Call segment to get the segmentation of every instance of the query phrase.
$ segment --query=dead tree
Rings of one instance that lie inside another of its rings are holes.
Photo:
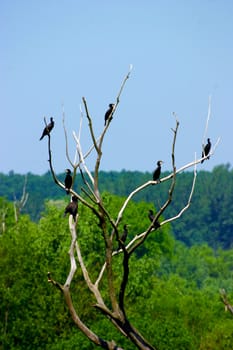
[[[14,208],[15,222],[18,222],[19,216],[22,210],[26,204],[29,195],[26,191],[27,181],[27,175],[25,175],[24,185],[23,188],[22,195],[20,199],[21,200],[17,200],[16,196],[14,196]]]
[[[0,220],[1,224],[0,229],[0,234],[4,234],[6,230],[6,221],[7,213],[9,208],[7,206],[3,205],[0,210],[0,218],[1,222]]]
[[[225,311],[229,311],[233,316],[233,306],[228,299],[226,292],[224,289],[221,289],[220,292],[220,296],[221,300],[225,306]]]
[[[63,115],[63,121],[66,143],[66,156],[73,170],[73,183],[77,171],[81,172],[84,185],[82,189],[82,193],[78,193],[71,189],[69,195],[78,197],[78,201],[88,208],[97,217],[101,230],[105,248],[105,255],[103,264],[95,281],[92,279],[83,259],[82,252],[78,236],[79,222],[79,214],[74,222],[72,215],[69,216],[69,228],[71,236],[71,242],[69,251],[70,263],[70,270],[64,283],[59,283],[49,271],[48,276],[48,281],[59,289],[63,294],[72,318],[76,326],[95,344],[105,349],[113,350],[123,350],[114,340],[102,339],[89,328],[80,318],[77,311],[73,305],[70,286],[78,268],[81,269],[85,282],[96,301],[94,307],[100,312],[107,317],[112,324],[139,349],[146,350],[155,350],[156,346],[152,346],[129,321],[125,304],[125,295],[128,281],[130,276],[129,269],[129,262],[132,255],[139,247],[143,245],[146,239],[158,229],[169,222],[176,220],[189,208],[194,190],[197,172],[196,168],[203,158],[193,160],[179,169],[176,168],[175,153],[176,140],[179,127],[179,122],[175,115],[175,126],[172,130],[171,153],[172,167],[172,171],[168,176],[161,178],[159,182],[151,180],[143,184],[130,193],[124,202],[116,217],[112,217],[108,209],[104,204],[102,196],[99,189],[99,172],[102,156],[102,147],[105,135],[111,129],[113,116],[116,112],[124,86],[129,77],[131,72],[131,68],[124,79],[121,86],[115,102],[112,106],[111,114],[107,119],[102,132],[98,137],[96,137],[92,119],[89,113],[88,106],[85,97],[82,100],[92,142],[89,149],[84,153],[81,146],[80,138],[84,113],[81,110],[80,126],[79,133],[72,132],[76,143],[76,151],[74,163],[70,158],[68,147],[68,139],[64,121],[64,112]],[[144,232],[138,232],[126,246],[122,241],[120,237],[119,226],[124,216],[128,204],[137,193],[153,185],[157,186],[166,181],[170,181],[170,186],[166,200],[157,212],[153,220]],[[160,222],[160,226],[156,224],[172,201],[174,191],[176,184],[176,178],[178,174],[188,168],[193,168],[193,180],[188,201],[175,216]],[[121,282],[118,290],[114,282],[114,270],[113,263],[117,255],[122,258],[122,271]],[[57,178],[53,167],[51,147],[51,135],[48,133],[48,145],[49,163],[54,182],[59,186],[65,190],[65,185]],[[94,171],[92,173],[86,164],[87,157],[94,152],[96,156]],[[107,298],[103,296],[100,285],[105,274],[107,282]],[[118,242],[120,249],[114,251],[114,241]],[[209,156],[213,155],[214,147],[210,155]]]

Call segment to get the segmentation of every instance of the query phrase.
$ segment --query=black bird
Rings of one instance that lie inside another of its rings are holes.
[[[53,128],[55,123],[52,117],[50,118],[50,122],[44,129],[42,135],[40,139],[41,141],[43,138],[43,137],[49,134],[50,134],[50,133]]]
[[[153,210],[150,209],[148,214],[148,218],[149,218],[151,222],[153,221],[155,216],[154,215]]]
[[[105,124],[104,124],[105,126],[107,122],[112,113],[113,110],[115,106],[115,104],[111,104],[113,103],[109,104],[109,109],[106,111],[105,116]]]
[[[72,180],[71,171],[70,169],[66,169],[66,176],[64,181],[66,190],[67,195],[68,194],[70,193],[70,189],[72,185]]]
[[[150,209],[148,215],[149,220],[150,220],[152,223],[155,217],[154,212],[153,214],[153,210]],[[153,228],[157,228],[161,226],[160,225],[158,221],[156,221],[153,226],[155,227]]]
[[[204,152],[202,152],[202,159],[204,156],[208,156],[209,152],[210,152],[211,146],[210,138],[208,138],[207,141],[207,143],[204,148]],[[201,162],[202,163],[204,162],[204,158]],[[206,158],[209,159],[209,157]]]
[[[73,219],[75,223],[76,221],[76,217],[78,209],[78,198],[76,196],[72,196],[72,200],[67,206],[65,209],[64,214],[65,217],[67,213],[68,213],[73,216]]]
[[[161,172],[161,166],[163,162],[164,161],[159,160],[157,163],[157,168],[154,170],[153,175],[153,180],[155,181],[159,181],[160,176]]]
[[[124,228],[122,235],[120,236],[120,240],[123,242],[121,243],[125,243],[125,242],[127,238],[128,232],[128,227],[127,229],[128,225],[126,223],[123,228]],[[120,250],[121,246],[120,242],[119,243],[118,250]]]

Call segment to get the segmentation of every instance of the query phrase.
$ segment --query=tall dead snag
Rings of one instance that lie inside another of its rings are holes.
[[[18,222],[19,216],[22,210],[26,204],[29,195],[26,191],[27,181],[27,175],[25,175],[24,185],[23,188],[22,195],[20,199],[21,200],[17,200],[16,196],[15,195],[14,202],[14,207],[15,221]]]
[[[80,318],[72,302],[70,287],[77,270],[81,269],[86,284],[96,301],[94,307],[109,319],[112,324],[140,350],[155,350],[157,346],[152,346],[129,321],[125,304],[125,293],[130,275],[129,262],[132,255],[145,241],[151,235],[160,227],[171,221],[177,220],[190,205],[195,186],[197,164],[201,162],[202,158],[196,159],[180,168],[176,169],[175,154],[175,146],[180,122],[175,117],[175,126],[172,130],[173,134],[171,152],[172,171],[168,176],[161,178],[159,182],[150,180],[138,187],[129,194],[119,211],[117,217],[113,217],[104,203],[102,195],[99,189],[99,173],[102,157],[102,147],[106,133],[110,131],[111,122],[117,110],[124,87],[130,76],[132,66],[123,80],[115,103],[110,105],[111,109],[106,117],[102,133],[97,137],[94,130],[93,121],[90,115],[87,102],[84,96],[82,100],[92,142],[89,149],[84,153],[80,142],[83,120],[83,114],[81,110],[80,127],[78,134],[72,132],[76,145],[75,162],[71,161],[68,150],[68,139],[65,127],[63,111],[63,121],[66,144],[66,157],[73,169],[73,174],[80,170],[84,184],[80,194],[70,189],[70,195],[74,196],[96,216],[101,231],[105,249],[105,255],[104,262],[98,273],[98,277],[94,281],[84,261],[78,235],[79,225],[79,213],[75,221],[70,214],[69,221],[69,226],[71,237],[71,241],[69,253],[70,259],[70,270],[64,284],[55,281],[49,272],[48,281],[54,285],[62,292],[74,323],[93,343],[105,349],[124,350],[113,340],[102,339],[89,328]],[[154,217],[151,223],[144,232],[138,232],[126,246],[119,233],[119,226],[124,216],[126,208],[134,196],[139,192],[152,185],[158,186],[165,181],[171,182],[167,198]],[[190,191],[190,195],[187,204],[173,217],[159,223],[158,220],[170,204],[172,200],[175,187],[177,174],[190,167],[194,168],[193,181]],[[116,287],[114,276],[114,260],[117,255],[122,258],[122,273],[120,286]],[[65,190],[64,184],[57,179],[53,166],[50,140],[51,136],[48,133],[48,145],[49,163],[54,182]],[[87,157],[94,152],[95,154],[95,164],[93,174],[86,164]],[[102,292],[100,285],[104,275],[107,282],[107,294]],[[113,246],[116,240],[120,248],[116,251]]]

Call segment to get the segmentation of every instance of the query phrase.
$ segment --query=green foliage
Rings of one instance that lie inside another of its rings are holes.
[[[215,349],[222,350],[231,349],[232,347],[233,331],[232,322],[232,318],[230,319],[220,320],[216,320],[216,324],[214,324],[212,329],[210,329],[208,333],[205,335],[200,347],[200,350],[210,350]]]
[[[172,237],[170,225],[151,233],[140,252],[132,256],[130,263],[130,276],[126,291],[126,307],[129,318],[147,339],[159,349],[174,350],[202,350],[219,349],[230,350],[232,346],[232,316],[224,311],[224,307],[219,298],[219,288],[225,288],[231,301],[233,298],[233,269],[232,250],[213,249],[206,244],[189,248]],[[1,201],[1,208],[8,208],[6,230],[0,237],[0,298],[1,302],[0,321],[0,350],[20,349],[87,350],[96,349],[73,325],[60,292],[47,281],[47,271],[51,272],[54,279],[61,283],[65,283],[69,268],[69,258],[70,234],[67,219],[62,217],[67,200],[47,202],[39,223],[34,223],[26,216],[21,215],[15,224],[13,206],[4,200]],[[72,284],[73,301],[82,320],[102,337],[116,340],[124,349],[131,350],[135,349],[93,306],[94,301],[83,280],[81,272],[78,266],[77,274]],[[79,209],[80,219],[78,226],[79,240],[84,260],[90,272],[90,276],[94,281],[104,261],[104,246],[97,220],[90,210],[81,205]],[[120,232],[126,222],[129,226],[129,235],[127,242],[137,234],[145,231],[150,222],[147,216],[148,209],[154,209],[152,204],[131,202],[127,208],[120,224]],[[113,219],[124,202],[124,198],[104,193],[104,200]],[[114,272],[116,279],[116,288],[120,287],[122,266],[121,256],[114,256]],[[105,278],[101,286],[105,296]],[[118,246],[116,241],[114,246],[116,250]]]
[[[195,190],[190,210],[186,211],[180,220],[175,221],[172,225],[172,229],[176,238],[182,241],[189,246],[206,242],[216,250],[219,246],[225,249],[232,247],[233,218],[230,214],[233,210],[233,204],[232,200],[233,192],[233,171],[228,164],[218,166],[211,172],[199,171]],[[26,189],[29,194],[29,198],[23,210],[24,213],[28,213],[32,219],[38,221],[44,209],[44,201],[53,198],[53,200],[64,198],[64,192],[58,186],[54,186],[50,173],[41,176],[30,174],[27,174],[27,187]],[[113,171],[109,172],[100,172],[99,176],[100,182],[100,191],[104,190],[120,196],[126,196],[138,186],[151,179],[151,173],[133,172],[124,170],[120,172]],[[185,172],[177,175],[177,184],[174,193],[174,199],[163,216],[166,218],[176,215],[187,202],[189,195],[193,176],[192,172]],[[0,196],[4,196],[7,200],[21,199],[25,176],[10,172],[8,175],[0,174]],[[168,181],[158,186],[149,187],[137,194],[133,199],[138,203],[143,202],[152,203],[157,209],[166,200],[169,186]],[[78,192],[83,181],[78,173],[74,187]],[[64,179],[64,174],[61,174],[57,176],[62,182]],[[169,173],[163,173],[164,176]]]
[[[13,204],[8,202],[3,198],[0,198],[0,239],[2,234],[3,235],[8,228],[9,227],[14,223],[14,211]]]

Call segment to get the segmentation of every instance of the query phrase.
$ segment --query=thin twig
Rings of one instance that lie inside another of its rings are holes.
[[[204,152],[204,148],[205,142],[207,137],[206,137],[208,129],[208,126],[211,114],[211,96],[209,96],[208,107],[208,111],[207,115],[206,124],[203,137],[202,144],[203,150]]]
[[[95,148],[97,153],[99,152],[99,147],[98,147],[94,133],[93,127],[92,124],[92,120],[89,114],[89,112],[87,104],[85,97],[82,98],[86,113],[87,118],[89,123],[89,128],[93,144]]]
[[[77,149],[79,154],[80,160],[80,164],[82,164],[84,168],[86,173],[87,173],[90,180],[93,185],[94,185],[94,179],[91,173],[85,163],[85,161],[81,147],[81,145],[78,138],[77,137],[76,133],[74,132],[73,131],[73,136],[76,142]],[[93,148],[89,151],[91,152],[91,151]],[[89,154],[90,153],[86,154],[89,155]]]
[[[73,168],[74,168],[74,165],[69,155],[68,144],[68,140],[67,133],[65,125],[65,116],[64,105],[62,106],[63,110],[62,114],[63,118],[62,116],[63,128],[65,137],[66,151],[66,156],[68,161]]]
[[[49,159],[48,161],[49,163],[52,176],[55,183],[62,188],[65,189],[65,185],[61,182],[60,182],[56,176],[53,166],[52,161],[51,143],[51,137],[49,132],[48,134],[48,149]]]
[[[105,262],[102,267],[98,277],[95,283],[95,284],[97,288],[103,276],[106,266],[106,262]]]

